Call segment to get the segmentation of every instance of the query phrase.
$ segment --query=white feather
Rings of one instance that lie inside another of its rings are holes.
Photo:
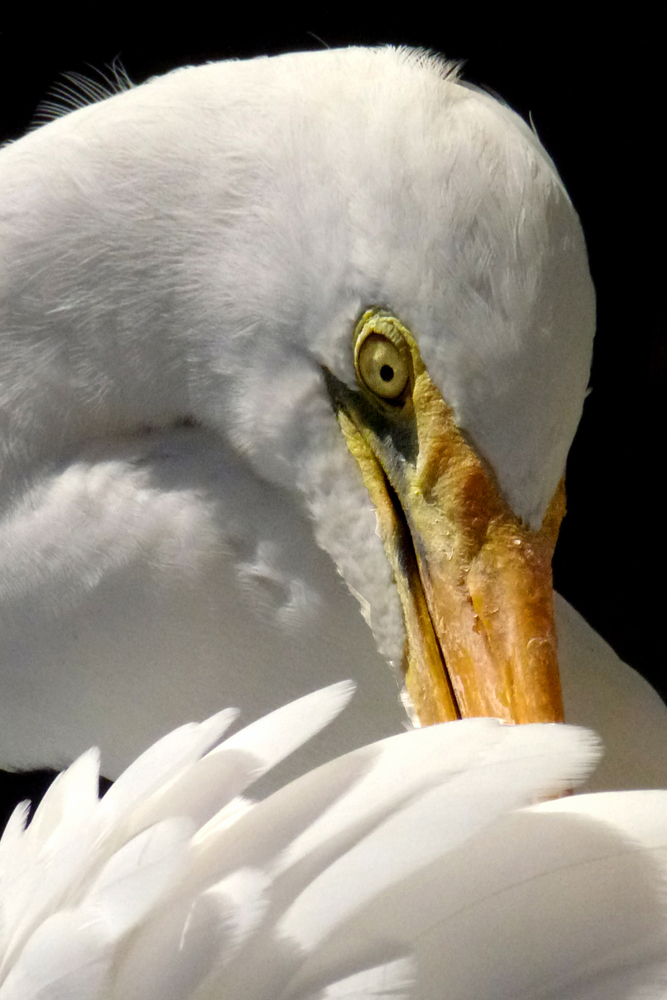
[[[415,971],[412,962],[406,958],[397,960],[383,964],[345,978],[303,998],[303,1000],[373,1000],[408,1000],[410,993],[410,986],[414,983]]]
[[[181,818],[173,818],[157,824],[135,837],[113,854],[87,889],[83,909],[90,920],[103,919],[111,939],[119,938],[147,915],[185,867],[188,859],[186,850],[195,825]]]
[[[138,758],[111,787],[100,807],[102,814],[117,821],[118,817],[145,803],[146,798],[170,783],[185,769],[193,765],[210,746],[220,738],[238,713],[226,709],[204,723],[183,726],[164,737]]]
[[[102,984],[109,974],[113,958],[113,951],[104,934],[104,928],[96,924],[82,923],[78,912],[64,911],[53,915],[40,926],[23,950],[18,964],[11,969],[0,987],[0,1000],[97,1000],[101,995]]]
[[[137,829],[146,824],[171,815],[188,815],[201,827],[255,781],[332,721],[346,706],[354,691],[354,683],[342,682],[321,691],[316,691],[273,712],[236,733],[183,772],[133,815],[133,828]],[[148,772],[154,770],[149,761]],[[224,788],[224,799],[219,798]]]
[[[281,933],[294,938],[305,950],[312,950],[370,900],[386,888],[410,878],[431,861],[449,853],[508,810],[526,803],[537,795],[555,794],[579,782],[597,756],[585,731],[569,731],[561,727],[504,727],[492,719],[450,724],[451,736],[439,746],[439,756],[446,762],[437,776],[439,784],[434,788],[423,777],[420,783],[426,793],[403,801],[401,808],[380,819],[387,800],[375,791],[368,796],[366,809],[358,802],[355,826],[345,832],[349,838],[346,853],[315,878],[311,861],[309,874],[311,882],[278,925]],[[455,742],[466,749],[466,763],[450,762],[448,751]],[[344,842],[334,823],[331,836],[340,851]],[[364,839],[356,845],[351,836],[356,829],[365,831]],[[373,810],[375,821],[364,824],[364,813]],[[325,912],[319,902],[323,896],[332,900]],[[323,853],[320,845],[315,845],[314,855]],[[386,860],[381,866],[374,863],[379,857]],[[407,765],[412,769],[411,756],[407,756]]]
[[[597,997],[604,982],[619,1000],[625,984],[655,998],[667,964],[667,791],[589,796],[518,808],[582,780],[598,756],[596,740],[585,731],[559,726],[506,727],[491,719],[473,720],[409,732],[359,750],[314,771],[257,804],[237,799],[238,773],[225,767],[202,768],[200,762],[246,752],[257,764],[257,776],[342,710],[351,686],[336,685],[277,711],[206,752],[230,716],[226,712],[166,737],[129,771],[111,807],[100,801],[81,824],[74,820],[98,780],[93,753],[64,773],[44,810],[22,834],[16,818],[1,841],[3,938],[0,944],[0,1000],[215,1000],[324,1000],[335,997],[438,1000],[447,998]],[[10,880],[14,859],[23,876],[35,865],[31,894]],[[51,864],[67,875],[54,886],[44,877],[43,860],[48,849]],[[201,802],[228,803],[206,823]],[[145,778],[151,759],[159,768],[163,785]],[[136,836],[132,831],[139,814],[146,828]],[[170,802],[175,815],[162,819]]]

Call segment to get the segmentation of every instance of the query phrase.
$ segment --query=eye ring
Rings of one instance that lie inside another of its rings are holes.
[[[411,368],[409,347],[402,333],[401,324],[390,315],[368,311],[359,324],[355,347],[355,365],[360,383],[373,395],[386,403],[394,405],[403,401],[406,388],[410,381]]]

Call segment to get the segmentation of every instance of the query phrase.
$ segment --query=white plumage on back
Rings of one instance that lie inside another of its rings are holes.
[[[472,720],[415,731],[366,747],[308,774],[258,804],[237,797],[263,772],[340,711],[350,697],[352,685],[340,684],[281,709],[204,753],[231,721],[230,711],[170,734],[135,762],[98,804],[96,755],[87,753],[52,785],[26,831],[20,806],[0,842],[0,1000],[207,1000],[223,995],[230,1000],[295,1000],[337,998],[535,998],[659,997],[665,973],[667,904],[663,886],[667,849],[667,791],[584,796],[512,811],[580,781],[598,757],[596,742],[587,731],[558,726],[506,727],[491,719]]]

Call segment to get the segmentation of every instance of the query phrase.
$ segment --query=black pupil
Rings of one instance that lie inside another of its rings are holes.
[[[394,376],[394,372],[391,366],[385,363],[380,370],[380,376],[384,382],[390,382]]]

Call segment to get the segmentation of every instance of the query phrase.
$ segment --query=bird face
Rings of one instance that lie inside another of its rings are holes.
[[[492,716],[514,723],[563,721],[554,624],[551,559],[566,503],[562,480],[539,529],[533,531],[516,516],[500,493],[492,470],[483,462],[457,426],[452,413],[428,374],[412,334],[397,318],[378,308],[366,311],[355,328],[352,347],[359,390],[351,390],[326,370],[325,377],[341,429],[377,511],[378,527],[401,600],[406,629],[405,669],[407,690],[422,725],[472,716]]]

